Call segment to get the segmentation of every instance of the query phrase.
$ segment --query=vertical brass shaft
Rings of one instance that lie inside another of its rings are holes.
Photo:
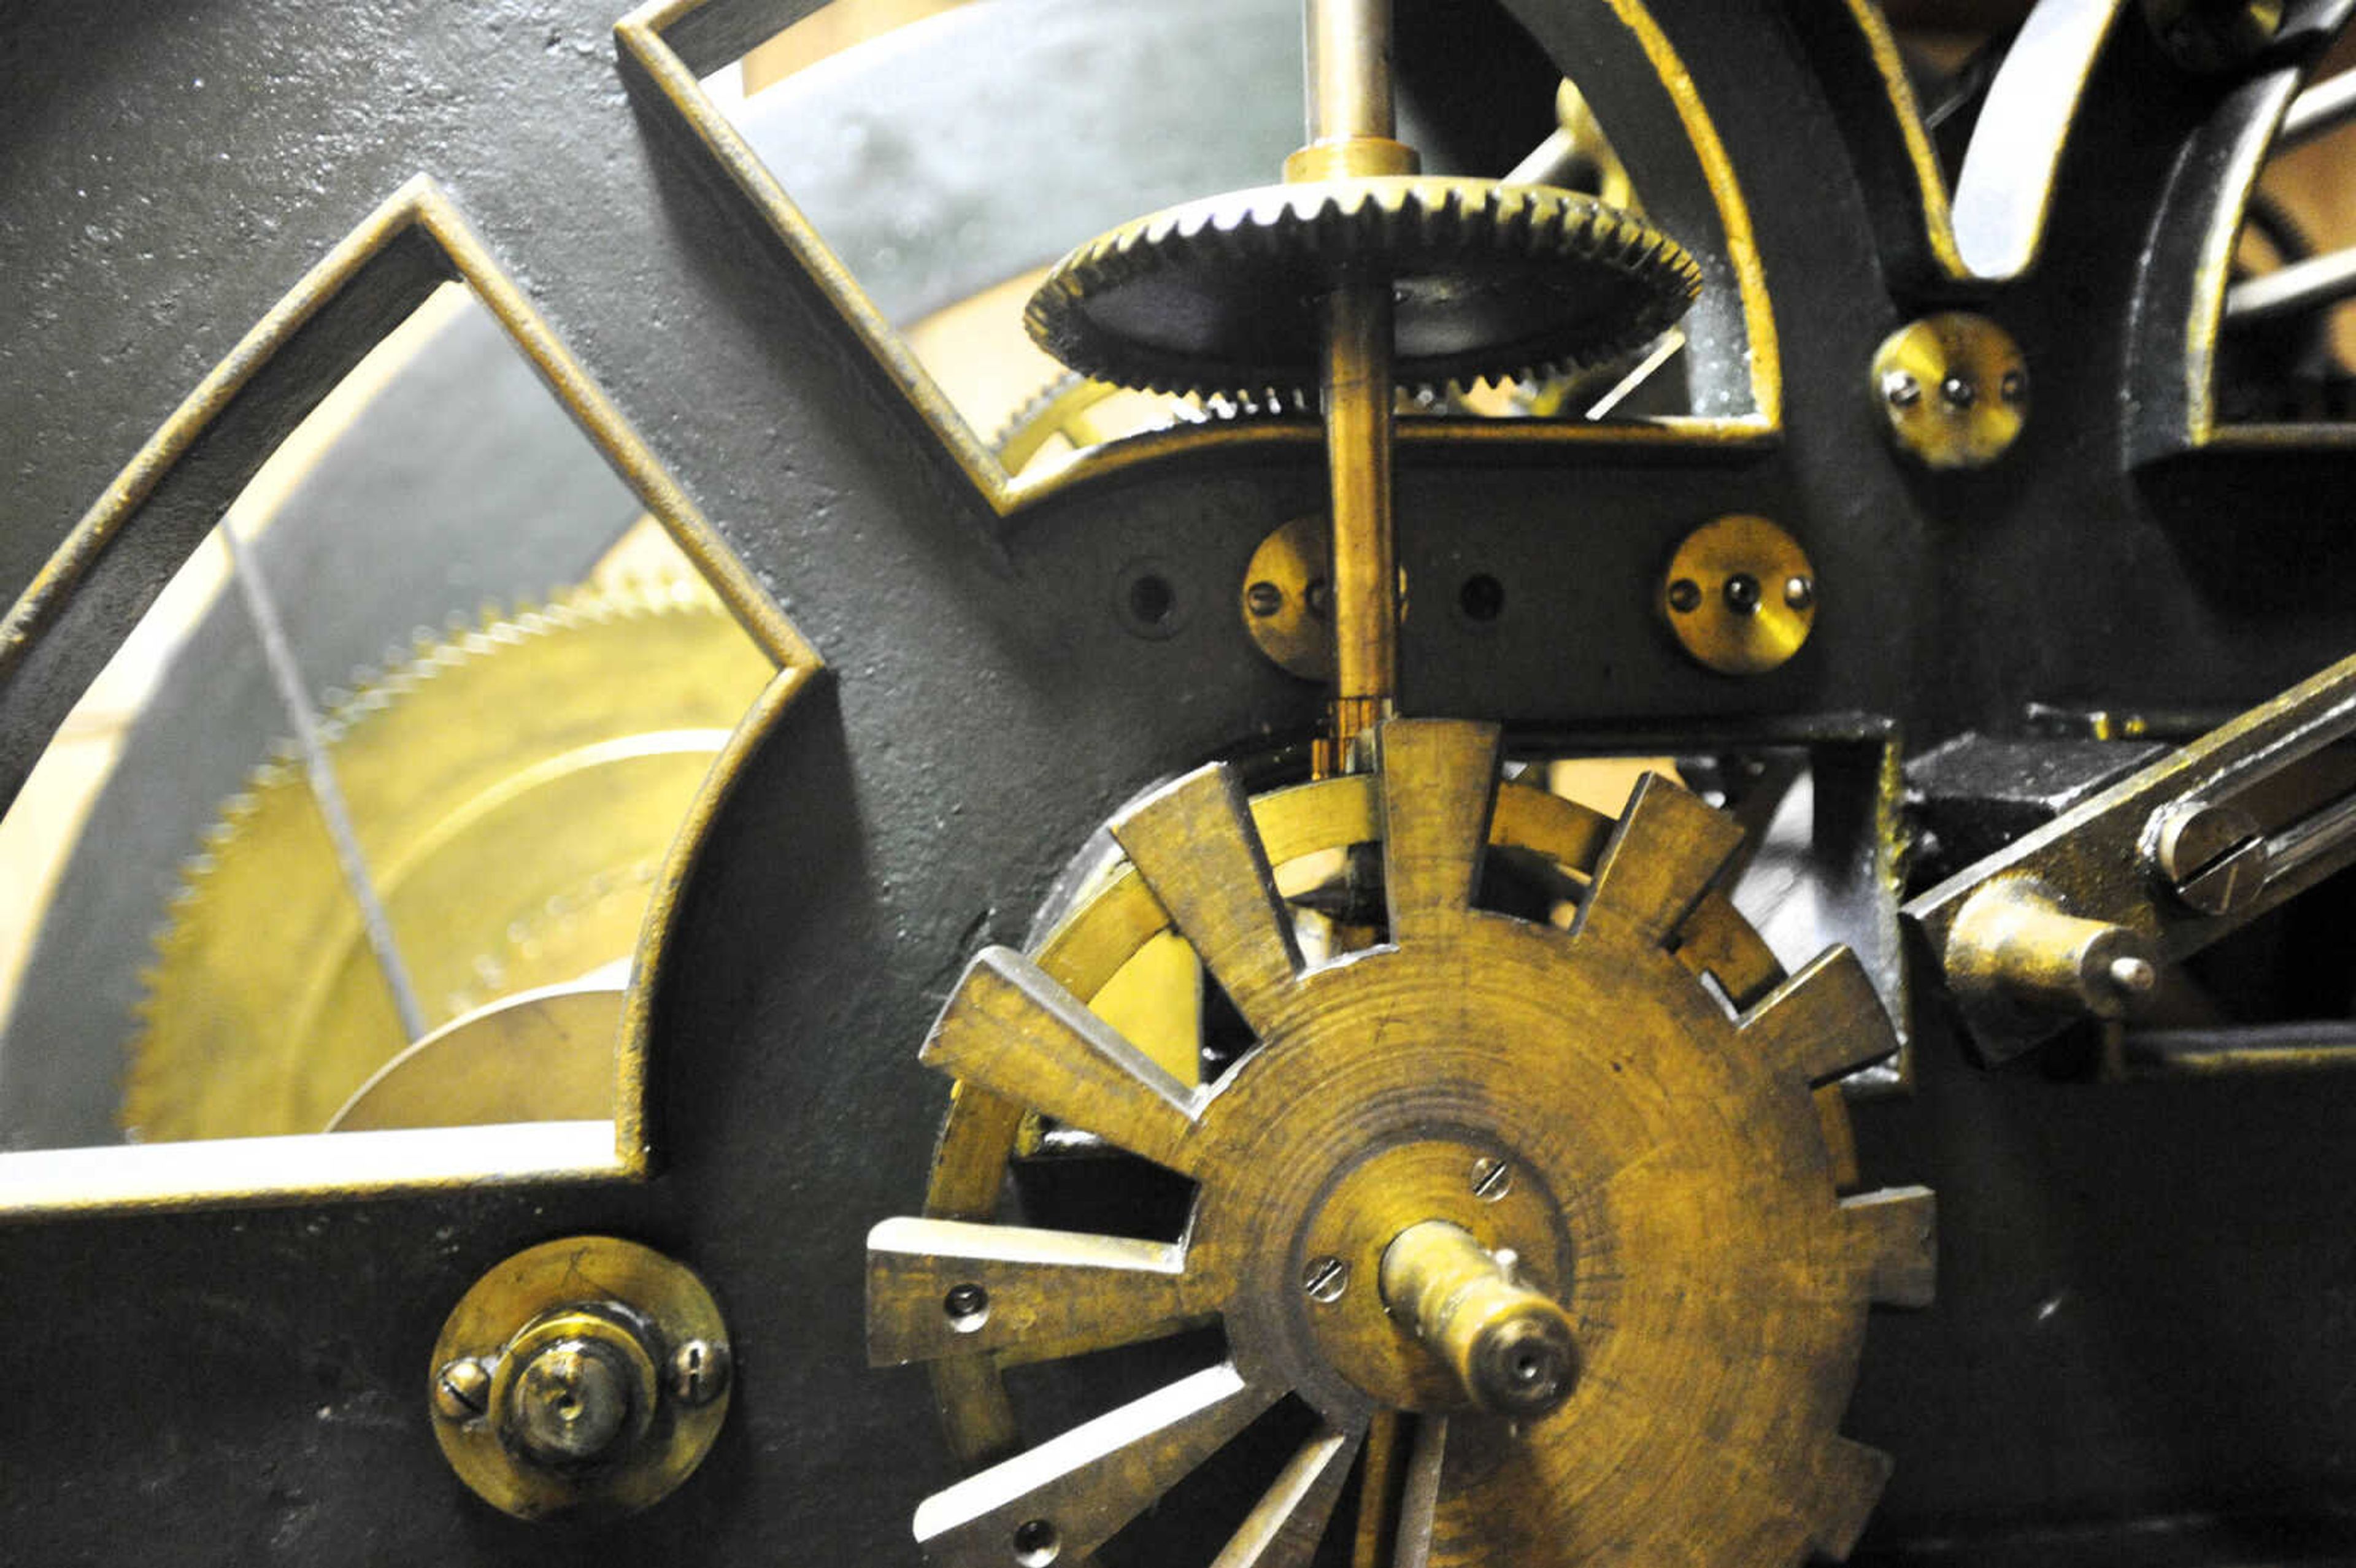
[[[1393,375],[1393,304],[1390,278],[1375,269],[1352,269],[1336,275],[1323,305],[1324,357],[1322,385],[1331,496],[1332,601],[1336,646],[1336,682],[1331,711],[1332,763],[1338,764],[1353,739],[1393,711],[1397,686],[1398,574],[1392,510]],[[1306,178],[1365,166],[1394,167],[1406,152],[1391,140],[1395,123],[1391,85],[1389,0],[1306,0],[1304,20],[1310,145],[1287,169]]]
[[[1336,681],[1333,711],[1334,741],[1341,746],[1391,713],[1397,687],[1398,575],[1392,501],[1392,303],[1387,278],[1354,273],[1342,277],[1325,302],[1326,347],[1323,399],[1329,465],[1333,554],[1331,583],[1336,641]]]

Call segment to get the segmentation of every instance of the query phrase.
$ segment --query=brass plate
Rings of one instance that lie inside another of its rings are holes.
[[[434,1433],[453,1469],[477,1495],[507,1513],[528,1520],[608,1518],[642,1509],[669,1495],[698,1467],[723,1424],[733,1392],[726,1384],[700,1405],[680,1403],[659,1374],[680,1347],[694,1339],[724,1348],[728,1334],[718,1307],[700,1278],[686,1267],[642,1245],[612,1237],[581,1236],[552,1241],[517,1253],[487,1274],[466,1292],[445,1321],[426,1370],[425,1390],[431,1402],[445,1365],[471,1358],[488,1371],[493,1398],[487,1410],[462,1422],[435,1418]],[[519,1458],[498,1435],[497,1394],[513,1383],[514,1369],[505,1365],[510,1346],[536,1325],[575,1308],[631,1325],[656,1376],[656,1400],[639,1434],[619,1456],[595,1467],[562,1472]]]
[[[2004,329],[1986,316],[1956,311],[1922,318],[1890,335],[1878,348],[1872,363],[1871,388],[1899,449],[1932,469],[1980,468],[1998,459],[2019,435],[2029,410],[2029,381],[2023,352]]]
[[[1661,580],[1657,608],[1686,651],[1703,666],[1728,675],[1756,675],[1777,668],[1797,653],[1812,631],[1819,594],[1814,567],[1794,539],[1765,517],[1738,515],[1720,517],[1695,530],[1681,542]]]

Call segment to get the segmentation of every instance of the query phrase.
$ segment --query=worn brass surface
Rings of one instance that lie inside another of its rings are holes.
[[[1418,1341],[1450,1371],[1453,1392],[1487,1414],[1515,1421],[1537,1420],[1558,1409],[1575,1386],[1578,1360],[1574,1325],[1550,1295],[1533,1287],[1520,1269],[1518,1250],[1486,1246],[1466,1227],[1443,1220],[1424,1220],[1398,1232],[1383,1251],[1379,1281],[1383,1298],[1394,1317],[1411,1327]]]
[[[1330,571],[1330,533],[1321,517],[1306,516],[1290,520],[1268,535],[1255,549],[1246,571],[1239,599],[1244,623],[1260,651],[1286,671],[1308,680],[1331,681],[1334,668]]]
[[[934,1181],[934,1219],[886,1221],[870,1243],[870,1349],[881,1360],[932,1360],[959,1453],[988,1467],[922,1505],[916,1529],[937,1562],[1002,1563],[1018,1531],[1045,1529],[1074,1555],[1092,1550],[1289,1391],[1307,1400],[1327,1426],[1276,1480],[1251,1530],[1282,1514],[1303,1541],[1321,1533],[1330,1501],[1301,1479],[1420,1386],[1462,1405],[1462,1385],[1375,1300],[1382,1252],[1416,1222],[1440,1218],[1528,1259],[1529,1275],[1561,1289],[1587,1372],[1558,1413],[1515,1432],[1458,1414],[1428,1525],[1433,1563],[1583,1562],[1610,1541],[1657,1540],[1716,1562],[1796,1562],[1808,1549],[1844,1550],[1876,1495],[1887,1461],[1835,1435],[1869,1299],[1883,1285],[1917,1293],[1927,1274],[1927,1194],[1841,1201],[1811,1089],[1895,1045],[1862,967],[1837,951],[1764,997],[1738,981],[1745,1013],[1730,1016],[1673,951],[1739,836],[1720,816],[1655,780],[1599,848],[1578,807],[1494,785],[1495,733],[1474,724],[1396,720],[1377,731],[1378,773],[1285,791],[1252,810],[1216,767],[1155,795],[1114,825],[1134,869],[1097,894],[1033,961],[996,949],[975,960],[923,1051],[960,1084]],[[990,1226],[1014,1122],[1026,1106],[1191,1176],[1202,1186],[1183,1242],[1164,1245]],[[1165,921],[1175,923],[1258,1035],[1256,1050],[1210,1085],[1168,1071],[1089,1013],[1082,998]],[[992,1361],[1150,1339],[1216,1313],[1232,1358],[1027,1450],[1001,1401]],[[1316,839],[1372,833],[1380,819],[1390,942],[1324,965],[1303,964],[1271,869]],[[1484,845],[1529,829],[1533,811],[1571,829],[1568,858],[1596,868],[1571,933],[1471,908]]]
[[[724,1421],[733,1392],[724,1382],[683,1400],[661,1372],[682,1345],[726,1346],[726,1327],[709,1292],[691,1270],[647,1247],[616,1238],[585,1235],[552,1241],[515,1254],[478,1280],[454,1307],[437,1339],[426,1374],[436,1438],[459,1477],[493,1506],[523,1519],[597,1518],[635,1511],[667,1497],[697,1468]],[[471,1360],[490,1374],[483,1407],[472,1412],[444,1391],[445,1370]]]
[[[1717,518],[1688,534],[1679,544],[1662,577],[1656,603],[1658,611],[1687,652],[1707,667],[1730,675],[1755,675],[1781,667],[1804,645],[1814,626],[1819,596],[1815,570],[1795,539],[1772,521],[1756,516],[1736,515]]]
[[[663,859],[734,724],[772,677],[772,662],[701,587],[683,581],[573,594],[409,654],[327,717],[323,731],[359,838],[430,1024],[437,1027],[499,996],[570,981],[633,951]],[[263,766],[210,836],[159,939],[124,1103],[124,1122],[148,1141],[322,1130],[368,1077],[408,1045],[300,766],[284,760]],[[534,1119],[459,1115],[460,1121]]]
[[[616,977],[529,992],[495,1002],[453,1020],[394,1057],[360,1086],[329,1122],[330,1132],[610,1118],[614,1108],[614,1057],[624,1013],[625,988]]]
[[[2155,950],[2149,938],[2125,926],[2070,914],[2055,890],[2029,876],[2017,876],[1994,881],[1972,895],[1958,913],[1946,946],[1946,979],[1965,1009],[1985,1029],[2033,1027],[2038,1017],[2120,1019],[2156,985]]]
[[[1991,319],[1969,313],[1951,312],[1922,318],[1892,333],[1878,348],[1871,366],[1871,389],[1899,449],[1932,469],[1977,468],[1994,462],[2012,444],[2029,413],[2029,368],[2016,342]]]

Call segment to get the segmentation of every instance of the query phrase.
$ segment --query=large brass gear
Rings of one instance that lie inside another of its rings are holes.
[[[1678,788],[1648,780],[1615,826],[1518,784],[1498,790],[1496,731],[1459,721],[1393,720],[1377,731],[1377,776],[1307,785],[1382,845],[1387,938],[1373,949],[1304,965],[1270,868],[1302,847],[1301,804],[1247,803],[1227,769],[1209,767],[1150,797],[1112,827],[1131,865],[1031,959],[998,949],[975,960],[924,1047],[924,1060],[960,1082],[935,1183],[935,1217],[887,1221],[870,1236],[869,1350],[878,1363],[931,1363],[956,1450],[980,1469],[922,1503],[915,1531],[937,1563],[1073,1561],[1091,1552],[1283,1398],[1297,1396],[1323,1423],[1233,1533],[1221,1564],[1307,1564],[1371,1424],[1409,1413],[1423,1479],[1395,1527],[1438,1563],[1532,1568],[1596,1561],[1781,1564],[1847,1550],[1878,1497],[1889,1461],[1837,1435],[1871,1302],[1928,1299],[1931,1200],[1917,1189],[1839,1198],[1822,1086],[1895,1049],[1890,1024],[1859,963],[1839,948],[1759,996],[1757,940],[1710,889],[1740,830]],[[1471,1386],[1388,1295],[1401,1238],[1431,1223],[1457,1227],[1515,1287],[1565,1312],[1577,1344],[1577,1380],[1558,1410],[1517,1424],[1472,1409]],[[1199,1189],[1183,1239],[1169,1243],[995,1224],[991,1156],[1023,1107],[1193,1178]],[[1173,923],[1253,1029],[1258,1044],[1215,1083],[1193,1083],[1111,1030],[1058,978],[1099,981]],[[994,1384],[996,1362],[1068,1357],[1172,1334],[1215,1317],[1226,1360],[1026,1449]],[[1538,848],[1581,882],[1578,924],[1568,933],[1472,907],[1491,842]]]
[[[658,868],[711,761],[775,667],[702,584],[681,579],[576,590],[440,640],[427,635],[326,715],[322,733],[362,852],[430,1029],[498,997],[568,981],[632,952]],[[369,1075],[409,1045],[299,759],[287,752],[260,767],[186,868],[146,979],[121,1115],[131,1135],[147,1141],[321,1131]]]
[[[1282,185],[1216,195],[1132,220],[1077,248],[1055,267],[1028,304],[1025,325],[1041,347],[1068,366],[1107,381],[1162,392],[1311,398],[1318,386],[1322,341],[1312,301],[1343,268],[1368,267],[1387,277],[1397,304],[1393,373],[1400,385],[1431,387],[1499,378],[1529,379],[1609,360],[1636,349],[1675,323],[1700,292],[1701,270],[1682,247],[1639,218],[1570,190],[1455,177],[1377,176]]]

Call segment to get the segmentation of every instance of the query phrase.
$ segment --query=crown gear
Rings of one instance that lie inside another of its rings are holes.
[[[1289,1395],[1322,1423],[1247,1517],[1220,1561],[1308,1562],[1373,1421],[1410,1415],[1429,1482],[1416,1531],[1435,1563],[1565,1565],[1619,1554],[1761,1566],[1847,1552],[1888,1477],[1887,1457],[1837,1435],[1871,1302],[1928,1299],[1932,1199],[1918,1188],[1839,1198],[1817,1087],[1894,1051],[1896,1039],[1860,963],[1837,947],[1736,1012],[1693,971],[1682,940],[1741,836],[1732,819],[1654,778],[1596,850],[1571,932],[1474,908],[1484,853],[1505,818],[1578,810],[1524,789],[1497,790],[1498,731],[1457,720],[1393,720],[1380,727],[1365,826],[1379,824],[1387,929],[1375,947],[1305,964],[1269,869],[1306,790],[1249,805],[1225,766],[1206,768],[1151,796],[1111,827],[1139,880],[1250,1026],[1258,1044],[1212,1083],[1190,1083],[1103,1023],[1041,963],[999,948],[977,957],[934,1027],[922,1058],[965,1086],[1084,1131],[1198,1183],[1182,1239],[1170,1243],[944,1218],[887,1220],[869,1238],[869,1348],[877,1363],[933,1362],[944,1392],[977,1387],[965,1366],[1079,1356],[1219,1321],[1227,1358],[969,1476],[921,1504],[915,1531],[937,1564],[999,1564],[1026,1550],[1088,1554]],[[954,1115],[943,1157],[970,1142]]]
[[[1699,294],[1701,269],[1682,247],[1636,216],[1572,191],[1465,178],[1384,175],[1297,183],[1222,194],[1135,219],[1080,247],[1059,262],[1030,300],[1025,324],[1038,346],[1067,365],[1103,380],[1162,392],[1313,399],[1323,343],[1314,303],[1341,271],[1362,268],[1388,277],[1396,304],[1392,374],[1397,384],[1426,388],[1498,378],[1531,379],[1612,359],[1637,348],[1674,325]]]

